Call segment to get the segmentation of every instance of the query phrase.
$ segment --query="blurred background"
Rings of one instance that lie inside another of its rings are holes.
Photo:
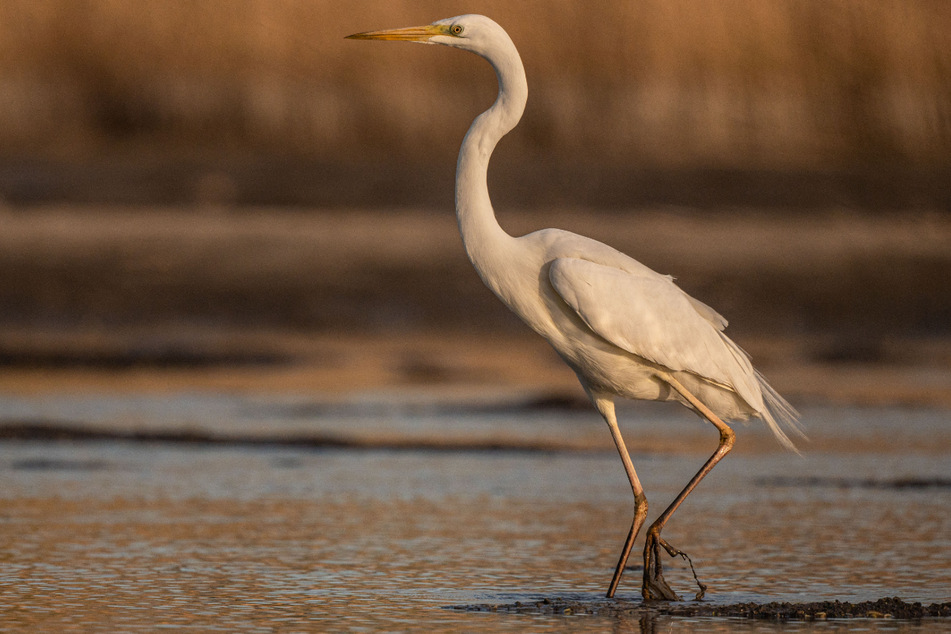
[[[345,0],[0,0],[0,542],[0,628],[122,630],[207,622],[209,629],[342,629],[397,631],[428,621],[442,631],[523,631],[525,618],[442,609],[448,604],[518,601],[530,607],[543,595],[599,602],[630,519],[630,491],[611,440],[571,371],[484,287],[464,254],[453,211],[455,156],[469,124],[496,96],[492,68],[474,55],[437,47],[343,39],[354,32],[423,24],[462,13],[485,13],[507,28],[526,62],[530,96],[522,124],[500,142],[489,171],[490,188],[501,226],[516,235],[551,225],[591,236],[629,253],[729,318],[729,333],[801,415],[809,437],[800,456],[785,452],[762,424],[743,429],[737,447],[670,523],[711,588],[712,604],[831,600],[946,601],[951,575],[951,129],[951,3],[947,0]],[[682,408],[624,403],[619,417],[653,507],[672,498],[712,449],[712,430]],[[691,624],[659,615],[571,619],[601,630],[682,631]],[[693,585],[691,568],[671,560],[664,572],[681,593]],[[561,615],[531,622],[537,631],[566,629]],[[620,593],[636,597],[636,574],[628,574]]]
[[[495,97],[495,78],[487,63],[454,50],[343,40],[352,32],[419,24],[466,12],[486,13],[504,25],[520,49],[530,82],[529,104],[522,124],[499,145],[489,177],[502,226],[515,234],[554,225],[604,240],[666,274],[731,319],[731,332],[786,392],[828,399],[947,403],[951,387],[951,5],[941,0],[774,0],[644,0],[636,2],[447,1],[195,0],[142,4],[113,0],[6,0],[0,4],[0,358],[7,382],[50,381],[51,371],[112,373],[152,368],[236,377],[235,368],[272,368],[276,385],[328,390],[419,382],[538,380],[557,387],[574,383],[551,353],[485,291],[463,255],[451,210],[455,155],[469,122]]]

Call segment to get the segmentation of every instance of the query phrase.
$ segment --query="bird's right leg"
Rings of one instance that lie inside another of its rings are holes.
[[[608,590],[606,594],[607,598],[613,598],[615,594],[635,540],[646,518],[648,510],[648,503],[642,487],[634,468],[617,423],[614,403],[610,399],[592,396],[592,401],[607,423],[621,458],[635,497],[635,513],[630,531],[623,548],[613,577]]]
[[[718,429],[720,436],[718,447],[714,453],[661,515],[649,528],[647,532],[644,554],[644,578],[642,593],[645,600],[681,600],[663,578],[660,551],[661,546],[672,557],[679,555],[689,562],[692,571],[693,565],[686,553],[675,548],[660,537],[660,533],[670,518],[680,505],[699,483],[712,469],[733,447],[735,436],[733,430],[678,381],[669,376],[664,379],[704,418],[710,422]],[[700,589],[696,597],[700,601],[707,587],[700,582],[694,570],[694,577]]]

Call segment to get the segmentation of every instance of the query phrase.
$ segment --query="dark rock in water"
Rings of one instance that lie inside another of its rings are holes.
[[[659,615],[694,617],[739,617],[785,621],[790,620],[813,620],[855,618],[881,618],[911,620],[927,618],[951,618],[951,602],[924,605],[919,602],[909,603],[897,597],[855,603],[843,602],[837,600],[805,603],[774,602],[766,603],[745,603],[722,605],[705,602],[677,603],[606,600],[588,601],[544,598],[533,602],[517,602],[513,604],[451,606],[458,610],[563,615],[577,615],[582,614],[633,617],[652,614]]]

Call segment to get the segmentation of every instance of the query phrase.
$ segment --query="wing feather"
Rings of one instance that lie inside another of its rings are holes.
[[[620,348],[673,371],[685,371],[735,391],[757,411],[764,408],[759,382],[747,356],[721,332],[727,321],[712,309],[689,296],[673,283],[672,278],[652,272],[645,274],[635,273],[577,258],[558,258],[551,263],[549,278],[553,288],[595,333]]]

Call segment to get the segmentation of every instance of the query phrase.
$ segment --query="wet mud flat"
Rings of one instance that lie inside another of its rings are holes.
[[[494,390],[529,390],[558,398],[584,399],[575,379],[544,341],[534,335],[486,290],[461,250],[455,219],[447,208],[369,209],[56,206],[25,209],[0,208],[0,370],[0,388],[16,391],[68,389],[238,389],[340,394],[423,385],[442,388],[474,384]],[[729,333],[787,398],[827,402],[951,406],[951,294],[942,291],[951,272],[951,218],[938,212],[876,213],[838,208],[791,211],[781,214],[731,208],[703,209],[659,207],[634,209],[521,209],[499,214],[503,225],[514,235],[553,225],[598,238],[677,278],[679,285],[730,319]]]
[[[384,209],[252,208],[214,211],[201,208],[65,206],[21,210],[0,208],[0,262],[6,274],[0,280],[0,360],[5,365],[82,362],[116,366],[144,363],[274,363],[287,358],[288,351],[265,341],[235,341],[240,333],[269,331],[359,333],[453,330],[527,334],[515,318],[488,293],[464,256],[452,211],[444,208]],[[525,209],[499,213],[504,228],[516,236],[551,225],[591,236],[628,253],[660,273],[672,274],[686,291],[717,309],[731,321],[730,331],[757,356],[790,357],[790,350],[767,350],[752,340],[785,332],[806,338],[799,356],[827,362],[861,361],[944,364],[948,349],[929,344],[947,336],[951,296],[942,292],[951,269],[951,218],[937,211],[874,213],[854,209],[828,208],[779,213],[727,208],[710,210],[660,206],[609,211],[589,209]]]
[[[700,602],[680,603],[631,601],[608,599],[600,601],[583,601],[560,598],[546,598],[533,602],[496,605],[479,604],[452,606],[448,609],[470,612],[484,612],[556,615],[596,615],[627,619],[650,616],[743,618],[777,621],[811,621],[831,619],[893,619],[917,621],[924,619],[951,619],[951,602],[924,604],[920,602],[907,602],[897,597],[862,602],[822,601],[803,603],[779,602],[747,602],[726,605]]]

